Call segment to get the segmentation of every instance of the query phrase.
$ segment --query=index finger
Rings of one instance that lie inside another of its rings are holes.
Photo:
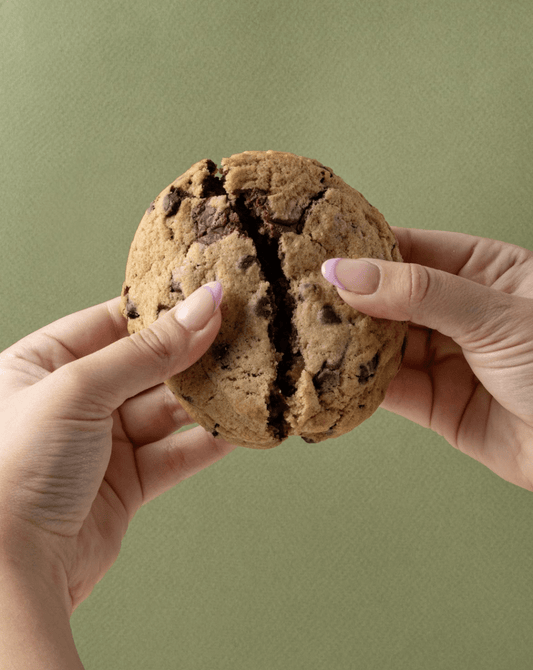
[[[75,358],[80,358],[95,352],[128,335],[127,323],[119,310],[121,297],[119,296],[107,301],[68,315],[48,324],[28,335],[4,351],[6,355],[16,348],[24,347],[32,350],[37,346],[42,349],[41,345],[35,345],[43,338],[54,341],[62,347]]]
[[[524,278],[531,274],[533,263],[533,254],[526,249],[510,243],[456,232],[392,227],[399,244],[400,251],[405,262],[418,264],[447,272],[489,287],[494,287],[505,292],[521,295],[529,295],[529,290],[524,283]]]
[[[410,263],[415,263],[447,272],[453,274],[458,274],[472,256],[476,247],[485,241],[490,242],[494,241],[466,234],[447,231],[418,229],[414,228],[403,228],[392,226],[391,227],[398,241],[401,254],[404,261]]]

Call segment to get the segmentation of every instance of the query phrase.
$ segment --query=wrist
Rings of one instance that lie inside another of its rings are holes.
[[[15,538],[12,533],[3,533],[0,528],[0,634],[0,668],[24,668],[28,670],[83,670],[82,665],[76,650],[70,626],[71,602],[65,573],[58,561],[51,560],[48,551],[41,551],[35,542],[29,541],[21,552],[21,537],[19,532]]]

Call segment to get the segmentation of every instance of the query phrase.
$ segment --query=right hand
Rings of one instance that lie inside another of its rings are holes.
[[[382,407],[437,432],[452,445],[485,465],[503,479],[533,491],[533,253],[515,245],[453,232],[394,228],[405,264],[368,258],[361,266],[357,260],[328,261],[327,276],[335,284],[331,269],[335,269],[340,297],[355,309],[378,318],[409,321],[409,339],[402,367],[389,387]],[[377,280],[377,289],[372,292],[372,279]]]

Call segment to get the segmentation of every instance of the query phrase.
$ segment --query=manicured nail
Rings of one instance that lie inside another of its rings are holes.
[[[176,319],[186,330],[193,331],[201,330],[209,321],[220,304],[222,299],[223,291],[221,283],[216,281],[205,284],[195,291],[182,302],[177,308],[175,314]]]
[[[345,290],[345,286],[340,282],[337,276],[336,270],[337,266],[342,259],[340,258],[333,258],[335,259],[330,259],[324,262],[321,269],[322,273],[326,280],[341,289]]]
[[[325,261],[322,266],[322,274],[328,281],[341,289],[353,292],[359,294],[371,294],[375,292],[379,286],[381,273],[379,266],[365,260],[359,259],[342,259],[336,258]]]
[[[206,284],[202,287],[210,292],[214,302],[214,308],[213,313],[218,308],[222,300],[223,295],[223,291],[222,284],[217,281],[213,281],[215,282],[210,282]]]

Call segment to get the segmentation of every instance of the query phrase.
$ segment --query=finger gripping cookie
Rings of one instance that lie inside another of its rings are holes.
[[[402,261],[394,236],[382,215],[360,194],[318,161],[287,153],[249,151],[223,159],[221,169],[208,159],[196,163],[162,192],[148,208],[135,235],[128,258],[121,307],[131,334],[146,327],[205,283],[216,280],[223,284],[222,327],[210,349],[191,367],[165,382],[192,418],[209,431],[239,446],[270,449],[294,434],[312,443],[347,433],[371,415],[381,403],[387,387],[400,366],[408,325],[363,315],[342,302],[335,288],[321,276],[321,265],[327,259],[337,257],[368,257]]]

